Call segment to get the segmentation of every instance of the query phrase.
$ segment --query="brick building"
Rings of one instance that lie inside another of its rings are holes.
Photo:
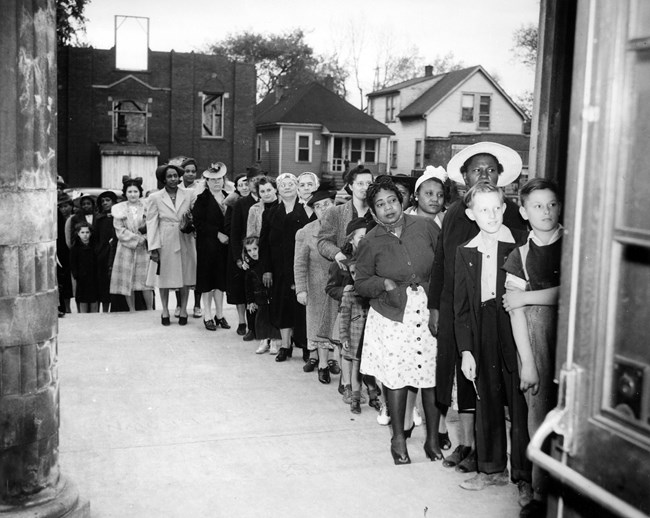
[[[115,49],[106,50],[89,48],[63,47],[58,54],[58,171],[70,186],[120,187],[121,175],[142,176],[147,189],[155,188],[154,170],[157,164],[177,155],[194,156],[202,169],[215,161],[223,161],[228,167],[230,175],[244,171],[254,159],[255,128],[254,119],[256,81],[254,65],[232,62],[220,56],[186,53],[148,51],[147,71],[120,70],[116,68]]]

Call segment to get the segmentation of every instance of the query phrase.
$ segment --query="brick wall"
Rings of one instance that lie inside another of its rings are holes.
[[[109,98],[151,99],[150,109],[151,115],[147,121],[148,143],[159,149],[161,162],[172,156],[182,155],[194,156],[202,169],[217,160],[225,163],[232,174],[243,172],[254,161],[254,144],[255,68],[251,65],[230,62],[224,57],[191,53],[149,52],[149,70],[145,72],[117,71],[114,67],[114,50],[66,47],[59,51],[58,93],[58,146],[57,163],[59,172],[70,186],[101,186],[101,166],[98,144],[112,141],[111,104]],[[224,107],[224,129],[222,138],[202,138],[201,123],[201,99],[199,95],[201,91],[214,93],[222,92],[227,94]]]

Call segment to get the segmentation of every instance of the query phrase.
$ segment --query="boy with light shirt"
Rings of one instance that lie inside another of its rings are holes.
[[[502,267],[507,257],[525,238],[525,233],[503,226],[503,220],[506,204],[503,192],[491,182],[482,181],[475,184],[465,196],[466,214],[481,229],[477,236],[457,248],[455,261],[454,320],[458,348],[462,358],[461,369],[465,377],[474,384],[476,392],[476,447],[478,474],[462,483],[461,488],[469,490],[480,490],[492,485],[504,485],[508,484],[506,424],[503,401],[508,405],[511,422],[511,458],[512,480],[519,485],[520,504],[522,495],[530,494],[531,464],[525,454],[528,441],[526,402],[520,389],[516,349],[508,315],[500,303],[505,290],[505,272]]]
[[[525,184],[520,193],[522,204],[520,211],[522,217],[528,221],[532,229],[525,244],[515,249],[509,256],[504,266],[506,273],[506,292],[503,296],[503,306],[509,313],[520,362],[521,389],[524,393],[528,406],[528,431],[531,436],[536,432],[548,412],[554,408],[557,397],[557,386],[553,383],[555,361],[557,313],[560,277],[561,247],[563,228],[559,223],[561,205],[558,199],[556,185],[548,179],[536,178]],[[532,474],[534,499],[522,509],[521,517],[545,516],[545,503],[549,476],[535,465]]]

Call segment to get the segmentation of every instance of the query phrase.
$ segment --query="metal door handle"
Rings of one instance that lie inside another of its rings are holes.
[[[574,470],[542,451],[542,446],[547,437],[554,432],[564,436],[565,420],[569,411],[565,408],[554,408],[547,416],[543,423],[532,438],[527,449],[527,454],[530,459],[564,484],[568,485],[581,494],[589,498],[616,515],[625,518],[649,518],[646,514],[640,511]]]

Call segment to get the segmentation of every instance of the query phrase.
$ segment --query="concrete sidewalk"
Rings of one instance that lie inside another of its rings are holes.
[[[394,466],[389,450],[390,429],[376,424],[376,411],[364,404],[361,415],[352,415],[337,393],[338,375],[329,386],[318,383],[316,373],[304,374],[300,350],[286,363],[276,363],[271,355],[254,355],[257,342],[243,342],[235,332],[237,318],[233,307],[227,306],[225,316],[234,328],[209,333],[198,318],[181,327],[173,317],[171,327],[160,326],[160,312],[97,314],[70,314],[59,320],[60,434],[60,465],[63,473],[76,483],[83,498],[89,499],[93,518],[124,517],[340,517],[431,517],[518,517],[517,486],[493,487],[478,493],[460,489],[458,484],[468,477],[428,461],[423,453],[424,426],[416,428],[408,446],[412,465]],[[455,447],[454,423],[450,423],[450,434]]]

